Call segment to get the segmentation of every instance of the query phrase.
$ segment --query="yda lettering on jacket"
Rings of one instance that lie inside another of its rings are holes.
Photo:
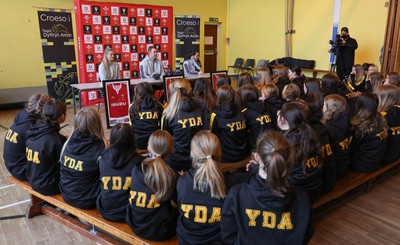
[[[123,181],[121,176],[103,176],[101,179],[101,180],[103,184],[103,189],[106,190],[129,190],[132,181],[132,177],[129,176],[125,177],[124,181]],[[111,179],[111,184],[110,182]]]
[[[213,207],[210,219],[207,220],[208,213],[208,209],[206,206],[198,205],[181,204],[181,209],[184,213],[184,217],[188,219],[190,219],[190,211],[194,210],[194,217],[192,217],[194,222],[199,223],[211,223],[220,222],[221,218],[221,208],[219,207]]]
[[[26,148],[26,154],[27,160],[36,164],[40,164],[39,153],[39,152],[33,150],[28,148]]]
[[[17,144],[18,142],[17,138],[18,134],[17,132],[14,132],[10,129],[9,129],[6,134],[6,138],[5,136],[6,140],[7,140],[13,143]]]
[[[151,194],[150,198],[147,202],[147,195],[145,192],[141,192],[133,191],[131,189],[130,194],[129,202],[132,206],[132,202],[133,204],[135,197],[136,199],[135,205],[139,207],[148,208],[155,208],[160,207],[160,205],[157,201],[156,203],[155,195],[153,194]],[[146,206],[146,202],[147,204]]]
[[[292,224],[290,212],[283,212],[281,215],[280,221],[278,225],[276,225],[277,221],[277,214],[274,213],[269,211],[262,211],[262,221],[261,225],[266,228],[273,229],[278,228],[276,229],[285,230],[292,230],[293,228],[293,224]],[[245,211],[249,219],[249,221],[248,225],[251,226],[255,226],[259,225],[260,223],[257,224],[256,218],[261,215],[261,210],[246,209]]]
[[[156,119],[160,118],[158,116],[158,112],[139,112],[138,114],[140,118],[140,120],[147,119]]]
[[[340,142],[339,141],[339,145],[340,145],[342,150],[348,150],[351,142],[352,142],[353,136],[351,136],[347,138]]]
[[[71,169],[73,169],[79,171],[83,171],[83,161],[77,160],[73,158],[69,157],[65,155],[64,156],[64,163],[63,165]]]
[[[244,121],[239,121],[235,122],[227,124],[227,128],[228,127],[232,130],[230,130],[231,132],[241,130],[246,128],[246,122]]]
[[[186,128],[187,127],[187,122],[188,123],[190,124],[188,126],[191,127],[199,126],[203,125],[202,118],[200,117],[196,117],[198,118],[191,118],[178,120],[178,124],[179,122],[182,126],[182,128]]]
[[[262,125],[266,123],[270,123],[271,121],[271,119],[269,115],[264,115],[255,119],[260,122],[260,125]]]

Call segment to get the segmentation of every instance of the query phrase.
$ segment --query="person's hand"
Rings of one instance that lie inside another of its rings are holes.
[[[182,170],[177,173],[181,176],[183,176],[185,173],[185,171]]]
[[[246,171],[249,172],[250,170],[250,165],[253,164],[258,165],[258,162],[254,160],[250,160],[248,164],[246,164]]]
[[[354,97],[358,97],[363,94],[361,93],[363,92],[358,91],[357,90],[354,94]]]
[[[342,46],[346,44],[346,40],[343,38],[341,38],[342,42],[341,46],[342,44]]]
[[[333,49],[329,49],[328,52],[328,53],[332,53],[333,51]]]
[[[198,75],[202,75],[203,73],[204,72],[198,71]]]

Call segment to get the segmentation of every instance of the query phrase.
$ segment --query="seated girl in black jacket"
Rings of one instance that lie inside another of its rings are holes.
[[[247,147],[247,142],[246,131],[247,133],[246,119],[241,111],[234,103],[234,92],[231,86],[225,85],[219,88],[217,92],[217,108],[212,112],[210,122],[210,130],[220,139],[222,150],[222,162],[234,162],[242,160],[248,154]]]
[[[99,181],[99,174],[100,176],[98,161],[100,154],[104,151],[106,144],[101,118],[97,110],[91,107],[80,109],[74,118],[74,129],[72,134],[65,144],[61,157],[61,172],[60,189],[64,200],[68,203],[79,208],[86,209],[92,209],[96,207],[96,201],[100,190]]]
[[[379,99],[375,94],[369,93],[364,93],[358,97],[356,105],[356,115],[350,120],[355,130],[355,134],[351,146],[351,168],[356,171],[363,172],[371,172],[379,168],[384,159],[387,142],[388,133],[387,132],[388,127],[386,121],[377,110],[378,109]]]
[[[176,194],[175,190],[176,186],[177,174],[174,170],[170,168],[164,159],[171,153],[173,145],[172,137],[167,131],[157,130],[150,136],[148,148],[150,156],[132,169],[132,182],[130,188],[130,195],[127,210],[126,220],[134,233],[143,238],[158,241],[165,240],[175,235],[178,213],[177,209],[173,207],[172,201],[176,202]]]
[[[216,161],[220,159],[221,150],[218,138],[210,132],[203,130],[196,134],[192,140],[191,145],[192,168],[179,178],[177,186],[178,204],[180,211],[180,216],[178,221],[177,232],[179,238],[180,244],[222,244],[220,233],[221,210],[226,193],[226,188],[223,175]]]
[[[130,122],[135,133],[136,148],[142,150],[146,149],[148,144],[148,140],[150,136],[155,130],[160,129],[161,123],[161,119],[163,110],[163,106],[158,100],[154,98],[154,92],[152,86],[146,82],[141,82],[136,87],[136,91],[133,102],[130,106],[129,110]]]
[[[298,102],[288,102],[283,105],[282,109],[279,113],[278,120],[278,124],[287,140],[291,143],[294,148],[295,158],[295,163],[289,178],[292,184],[298,188],[306,192],[310,199],[311,203],[314,202],[321,192],[322,184],[321,176],[322,170],[322,164],[320,150],[320,144],[314,131],[308,123],[309,111],[308,107],[304,103]]]
[[[4,143],[4,148],[3,153],[4,163],[6,167],[12,176],[20,180],[25,181],[27,180],[26,173],[27,164],[25,143],[27,139],[27,132],[31,129],[31,125],[35,123],[38,119],[43,119],[42,110],[44,106],[48,101],[52,100],[52,98],[45,94],[39,94],[41,93],[31,96],[26,106],[26,108],[19,112],[15,117],[13,123],[8,130],[5,136]]]
[[[66,140],[66,137],[60,134],[60,124],[64,122],[66,118],[66,106],[62,101],[53,100],[46,103],[43,109],[43,120],[38,120],[36,124],[32,125],[31,129],[28,133],[28,139],[26,142],[26,155],[28,163],[27,168],[27,178],[32,188],[36,191],[44,195],[52,195],[60,193],[59,185],[60,181],[60,168],[59,161],[62,148]]]
[[[249,183],[237,185],[230,190],[223,205],[221,223],[221,237],[225,244],[306,244],[310,239],[313,233],[311,225],[311,210],[309,201],[305,193],[295,188],[290,184],[289,177],[293,163],[292,158],[292,148],[288,141],[279,133],[272,131],[267,131],[259,137],[255,151],[253,165],[254,161],[258,166],[258,172],[254,174]]]
[[[100,192],[97,199],[97,208],[99,213],[106,219],[112,221],[121,222],[125,222],[126,211],[128,203],[131,182],[132,180],[131,173],[134,166],[142,162],[144,158],[136,153],[134,131],[130,125],[118,123],[111,129],[110,138],[110,147],[105,150],[99,157],[100,185]]]

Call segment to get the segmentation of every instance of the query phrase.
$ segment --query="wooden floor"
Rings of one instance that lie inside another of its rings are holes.
[[[374,187],[371,192],[362,194],[325,216],[314,225],[316,231],[310,244],[383,244],[400,244],[400,174],[399,172]],[[11,124],[15,115],[20,110],[0,110],[0,244],[95,244],[95,243],[66,227],[43,215],[27,220],[23,217],[29,196],[18,188],[10,185],[7,179],[9,175],[2,159],[4,139],[6,130]],[[67,120],[62,126],[67,125],[60,132],[68,136],[72,129],[73,110],[69,108],[67,112]],[[105,125],[104,108],[100,106],[100,111],[103,117],[103,125]],[[109,137],[109,130],[106,130],[106,136]]]

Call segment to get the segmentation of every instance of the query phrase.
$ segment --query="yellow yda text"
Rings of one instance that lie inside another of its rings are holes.
[[[15,144],[19,143],[18,142],[17,139],[18,133],[16,132],[14,132],[10,129],[9,129],[6,134],[6,135],[5,139]]]
[[[318,161],[318,157],[310,157],[312,158],[308,158],[306,161],[306,167],[309,169],[318,167],[319,163]]]
[[[255,119],[257,120],[255,121],[259,121],[260,123],[260,125],[267,124],[267,123],[271,123],[271,119],[269,115],[264,115]]]
[[[328,142],[328,144],[321,146],[321,153],[322,157],[324,157],[332,155],[332,153],[333,153],[330,145]]]
[[[161,205],[157,202],[156,201],[154,193],[153,195],[152,193],[149,198],[146,193],[143,192],[133,191],[131,189],[130,194],[129,203],[132,205],[136,205],[137,207],[150,208],[156,208],[160,206]]]
[[[342,150],[348,150],[351,142],[352,142],[353,136],[351,136],[347,138],[340,142],[339,141],[339,145],[340,145]]]
[[[230,132],[236,131],[244,129],[246,129],[246,122],[244,121],[236,121],[238,122],[233,122],[226,125],[226,126],[230,128]]]
[[[290,215],[290,212],[283,212],[281,215],[279,224],[277,226],[277,214],[274,213],[269,211],[262,211],[262,216],[263,217],[258,218],[261,215],[261,210],[246,209],[245,211],[249,219],[249,221],[248,225],[251,226],[255,226],[260,225],[260,221],[261,222],[261,226],[267,228],[272,229],[276,228],[282,230],[289,230],[293,229],[293,226]]]
[[[26,148],[26,156],[28,161],[31,162],[35,163],[36,164],[40,164],[39,153],[39,152],[33,150],[28,148]]]
[[[386,138],[387,138],[388,134],[385,130],[383,131],[382,131],[376,134],[376,136],[380,138],[380,140],[382,140]]]
[[[103,184],[103,189],[106,190],[129,190],[132,180],[132,178],[130,177],[125,177],[124,181],[121,176],[103,176],[101,179],[101,180]]]
[[[182,125],[182,128],[192,127],[199,126],[203,125],[202,118],[200,117],[196,117],[198,118],[190,118],[178,120],[178,123]]]
[[[138,114],[140,118],[140,120],[147,119],[158,119],[158,112],[139,112]]]
[[[83,171],[83,161],[77,160],[73,158],[69,157],[65,155],[64,157],[64,161],[63,166],[67,167],[71,169],[73,169],[77,171]]]
[[[193,219],[194,222],[199,223],[211,223],[220,222],[221,218],[221,208],[219,207],[212,207],[212,211],[211,215],[209,219],[207,219],[209,210],[210,209],[205,206],[197,205],[181,204],[180,208],[181,208],[182,212],[184,212],[184,217],[188,219]],[[192,213],[192,217],[190,217],[190,213]],[[195,212],[190,212],[193,211]]]

